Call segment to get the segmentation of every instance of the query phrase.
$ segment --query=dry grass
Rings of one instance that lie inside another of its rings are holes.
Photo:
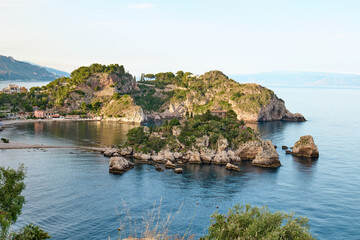
[[[193,215],[193,217],[186,231],[183,235],[171,235],[169,232],[170,227],[176,217],[180,212],[183,206],[183,202],[176,211],[168,213],[163,218],[162,209],[162,203],[161,199],[159,203],[154,202],[152,208],[147,211],[144,215],[142,220],[143,224],[137,224],[136,220],[132,218],[131,210],[124,200],[123,203],[123,208],[125,212],[122,214],[126,216],[122,219],[118,209],[117,212],[119,219],[120,226],[118,230],[119,231],[118,240],[122,239],[125,240],[185,240],[190,240],[194,239],[194,235],[189,234],[193,220],[195,216],[196,208]],[[128,235],[123,238],[125,234]],[[134,234],[128,234],[129,232]]]

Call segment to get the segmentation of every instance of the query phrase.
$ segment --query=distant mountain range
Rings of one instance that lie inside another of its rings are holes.
[[[28,81],[26,80],[46,81],[50,81],[58,78],[64,76],[69,76],[69,73],[50,68],[44,67],[35,64],[27,63],[29,62],[18,61],[13,58],[0,55],[0,80],[21,80]]]
[[[360,88],[360,75],[352,74],[327,73],[321,72],[296,72],[278,71],[273,72],[267,72],[255,74],[239,75],[230,75],[230,77],[237,81],[241,83],[257,83],[264,86],[269,87],[275,87],[279,86],[284,87],[322,87],[345,88]]]

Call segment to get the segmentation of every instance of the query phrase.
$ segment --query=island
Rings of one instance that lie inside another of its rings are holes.
[[[237,120],[237,115],[233,110],[229,110],[224,116],[220,117],[208,110],[205,114],[196,115],[181,121],[175,118],[164,122],[163,126],[141,126],[130,130],[127,135],[128,139],[124,145],[107,149],[104,153],[105,156],[111,157],[109,169],[110,173],[122,173],[134,166],[124,158],[132,158],[135,162],[145,164],[165,164],[164,168],[172,168],[180,174],[182,171],[181,167],[184,163],[195,164],[208,164],[225,165],[228,170],[240,170],[237,165],[244,161],[251,161],[254,166],[273,168],[281,166],[278,155],[273,144],[269,141],[263,141],[255,131],[245,125],[244,121]],[[157,165],[157,170],[162,170],[161,166]]]
[[[143,74],[138,82],[133,75],[125,71],[124,66],[116,64],[105,65],[93,64],[91,66],[78,68],[71,73],[70,77],[61,77],[42,87],[34,87],[23,93],[0,94],[0,102],[3,114],[0,112],[1,117],[10,116],[14,117],[57,118],[68,116],[72,118],[87,118],[138,124],[151,120],[179,119],[188,118],[195,115],[204,114],[209,111],[220,116],[231,110],[236,113],[237,119],[246,122],[277,121],[305,121],[304,117],[298,113],[294,114],[286,109],[284,101],[276,96],[273,91],[257,84],[241,84],[229,78],[220,71],[210,71],[200,76],[187,72],[179,71],[175,74],[171,72],[152,74]]]

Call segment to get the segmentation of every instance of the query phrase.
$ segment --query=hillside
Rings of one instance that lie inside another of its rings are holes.
[[[162,99],[166,99],[165,103],[158,109],[153,109],[147,112],[150,118],[156,118],[183,117],[190,113],[197,114],[205,113],[208,110],[233,110],[237,115],[239,120],[242,119],[249,122],[282,120],[291,121],[305,121],[304,117],[300,114],[293,114],[286,109],[284,101],[280,99],[270,90],[257,84],[241,84],[229,78],[220,71],[211,71],[199,76],[195,76],[190,73],[185,73],[180,71],[175,74],[171,73],[160,73],[155,75],[149,74],[152,80],[140,82],[144,84],[143,88],[153,86],[153,96],[161,98],[161,95],[165,95]],[[154,99],[153,102],[159,102]]]
[[[256,84],[240,84],[229,78],[220,71],[211,71],[199,76],[180,71],[175,74],[169,73],[148,74],[144,81],[136,82],[133,76],[125,71],[124,67],[116,64],[108,65],[94,64],[88,67],[81,67],[72,72],[70,76],[57,79],[45,86],[32,88],[29,94],[21,96],[1,96],[0,103],[6,106],[23,110],[29,110],[33,104],[43,109],[52,109],[62,114],[76,114],[96,116],[100,116],[108,120],[127,122],[143,122],[149,119],[157,120],[161,119],[182,118],[203,114],[209,110],[221,110],[226,111],[233,110],[239,119],[250,122],[283,120],[284,121],[306,121],[302,114],[292,114],[286,109],[284,101],[278,98],[273,91]]]
[[[11,57],[1,56],[0,54],[0,80],[29,80],[50,81],[60,77],[60,76],[50,72],[43,68],[39,66],[24,62],[18,61]]]
[[[260,84],[264,86],[273,87],[279,86],[284,87],[320,87],[343,88],[360,88],[360,75],[352,74],[329,73],[319,72],[289,72],[286,71],[282,72],[268,72],[255,74],[239,75],[231,75],[236,81],[244,83],[256,83]]]

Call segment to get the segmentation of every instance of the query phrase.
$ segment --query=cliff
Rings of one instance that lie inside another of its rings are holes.
[[[238,120],[243,120],[248,122],[269,121],[306,121],[302,114],[293,114],[286,109],[284,101],[276,96],[271,90],[256,84],[241,84],[229,78],[220,71],[211,71],[199,76],[180,71],[175,74],[168,72],[154,75],[150,74],[147,81],[136,82],[134,77],[125,71],[124,67],[116,64],[107,65],[93,64],[88,67],[81,67],[73,71],[70,76],[57,79],[45,86],[31,89],[29,94],[24,97],[27,101],[21,101],[15,106],[21,110],[28,110],[34,105],[46,109],[52,109],[63,114],[78,114],[100,116],[108,120],[139,123],[151,119],[165,119],[189,117],[193,115],[202,114],[209,110],[232,110],[236,113]],[[12,101],[8,100],[4,105],[11,105]]]
[[[256,84],[241,84],[229,78],[220,71],[210,71],[201,76],[194,76],[190,74],[179,72],[172,77],[168,77],[168,74],[162,75],[157,74],[154,81],[148,81],[146,85],[153,84],[155,91],[158,95],[162,92],[168,93],[172,91],[172,96],[157,110],[148,112],[149,118],[160,118],[183,117],[187,114],[197,114],[204,113],[208,110],[233,110],[237,115],[239,120],[242,119],[247,122],[272,121],[282,120],[287,121],[305,121],[305,118],[300,114],[293,114],[286,109],[284,101],[276,96],[271,90]]]

